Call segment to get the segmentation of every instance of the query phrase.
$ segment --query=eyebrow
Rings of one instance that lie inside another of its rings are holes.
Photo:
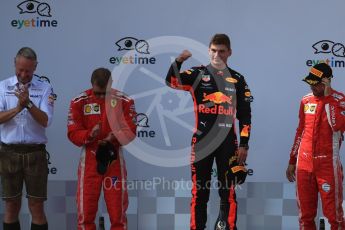
[[[212,51],[216,51],[225,52],[225,50],[223,49],[219,49],[211,48]]]

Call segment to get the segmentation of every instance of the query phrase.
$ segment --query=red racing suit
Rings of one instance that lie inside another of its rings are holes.
[[[96,228],[94,221],[98,207],[98,202],[102,186],[105,200],[111,223],[111,230],[123,230],[127,229],[126,211],[128,206],[128,196],[126,186],[126,169],[121,150],[121,145],[125,145],[135,138],[136,134],[136,127],[134,120],[136,114],[133,100],[113,88],[106,98],[97,98],[91,89],[85,91],[71,101],[68,119],[68,137],[76,146],[83,146],[78,171],[77,205],[78,211],[78,230],[95,230]],[[98,145],[98,141],[103,139],[108,136],[111,131],[116,137],[113,144],[119,154],[116,160],[112,162],[103,176],[97,172],[97,163],[95,154]],[[101,131],[95,140],[90,140],[90,132],[97,123],[101,123]]]
[[[332,229],[345,229],[345,225],[342,206],[343,196],[343,175],[339,152],[345,129],[345,95],[336,91],[332,90],[329,96],[316,97],[311,94],[304,96],[301,102],[299,113],[299,123],[290,156],[289,164],[296,165],[296,188],[297,202],[300,213],[299,217],[300,229],[316,229],[314,219],[317,213],[318,197],[319,192],[322,202],[323,214],[327,217]]]

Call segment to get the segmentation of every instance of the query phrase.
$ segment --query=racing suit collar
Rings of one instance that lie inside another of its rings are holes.
[[[211,63],[206,66],[206,67],[209,72],[214,76],[221,76],[219,77],[227,76],[231,75],[229,71],[229,67],[227,65],[226,68],[222,69],[218,69],[213,66],[212,65]]]

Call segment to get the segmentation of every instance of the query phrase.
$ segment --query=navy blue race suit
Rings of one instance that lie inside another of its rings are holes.
[[[186,71],[180,72],[182,63],[175,61],[171,65],[166,78],[167,85],[175,89],[185,90],[190,92],[193,97],[196,125],[192,140],[191,163],[191,172],[193,184],[191,206],[191,229],[203,229],[206,227],[207,213],[207,204],[209,197],[212,166],[214,159],[216,160],[219,188],[219,195],[221,199],[221,205],[227,209],[227,223],[230,229],[236,229],[237,210],[237,206],[235,190],[230,181],[229,164],[230,159],[235,155],[238,149],[237,137],[235,127],[236,117],[239,121],[240,147],[248,147],[248,143],[250,135],[251,119],[251,109],[250,104],[253,99],[249,88],[242,75],[228,67],[223,70],[217,70],[210,65],[206,66],[194,67]]]

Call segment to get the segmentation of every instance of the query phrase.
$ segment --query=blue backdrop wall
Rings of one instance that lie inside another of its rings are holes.
[[[273,184],[286,187],[285,171],[298,119],[298,108],[301,97],[309,92],[309,87],[301,81],[312,65],[323,60],[331,65],[335,76],[332,83],[335,89],[345,92],[345,32],[343,28],[345,3],[340,0],[331,1],[311,0],[300,1],[266,0],[262,1],[246,0],[184,1],[180,0],[170,1],[117,1],[109,0],[99,1],[83,0],[67,1],[39,0],[35,1],[3,0],[0,9],[0,81],[14,74],[13,58],[20,47],[29,46],[37,51],[39,63],[36,73],[49,78],[57,95],[53,125],[48,128],[48,150],[50,154],[50,182],[59,183],[75,180],[80,150],[71,144],[66,138],[66,126],[69,102],[77,94],[90,86],[90,75],[94,69],[102,66],[113,70],[113,86],[125,92],[135,99],[138,116],[138,138],[126,148],[126,158],[129,180],[172,180],[181,182],[190,180],[189,157],[190,143],[194,121],[193,105],[189,93],[170,90],[165,85],[164,78],[171,62],[183,49],[189,49],[194,56],[184,64],[183,68],[208,63],[207,48],[210,37],[215,33],[226,33],[231,37],[233,54],[229,60],[229,66],[242,73],[245,77],[254,97],[253,107],[253,122],[248,165],[254,172],[247,180],[258,187]],[[284,222],[280,218],[279,227]]]

